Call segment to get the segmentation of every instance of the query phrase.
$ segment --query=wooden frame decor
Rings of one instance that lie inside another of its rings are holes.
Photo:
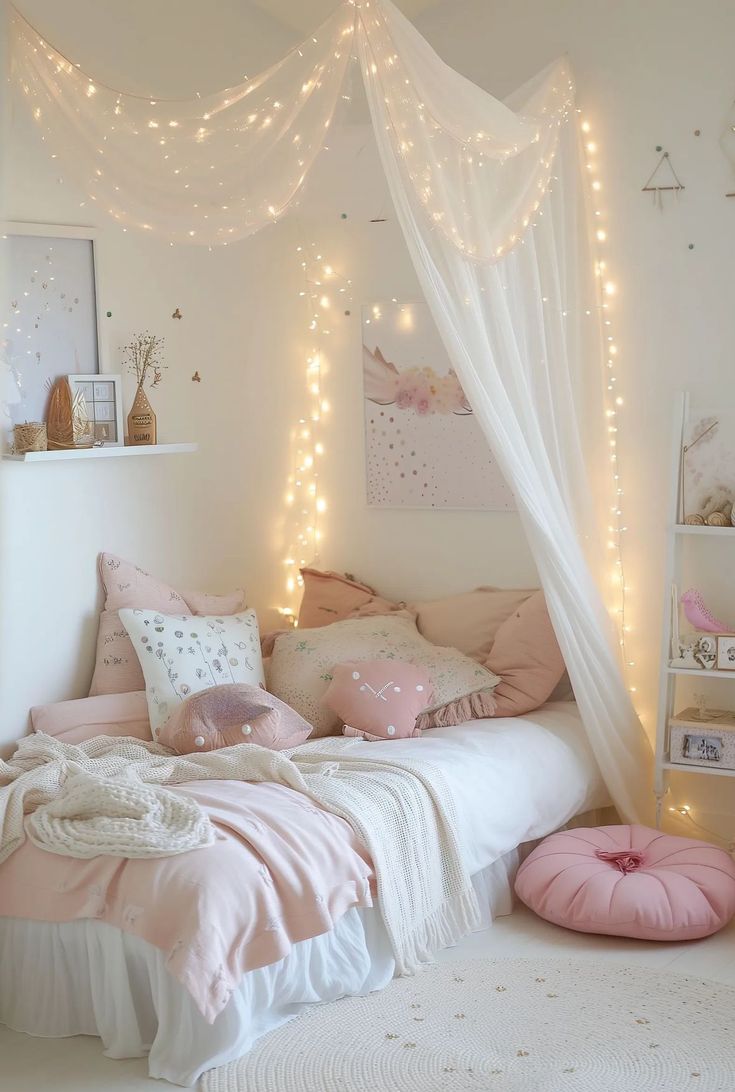
[[[0,224],[7,269],[7,297],[0,301],[0,320],[5,324],[4,364],[8,372],[7,380],[14,387],[14,396],[7,408],[11,426],[29,421],[44,422],[46,418],[51,391],[59,378],[71,374],[97,375],[103,368],[98,313],[99,288],[95,230],[87,227],[5,221]]]
[[[122,397],[122,376],[118,374],[82,374],[69,374],[68,379],[73,394],[80,393],[85,399],[91,435],[94,445],[115,446],[124,446],[124,431]]]

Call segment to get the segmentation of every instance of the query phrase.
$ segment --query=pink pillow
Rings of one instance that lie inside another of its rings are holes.
[[[735,915],[735,863],[724,849],[696,840],[673,836],[637,824],[594,828],[580,828],[550,835],[527,859],[518,871],[515,890],[524,903],[545,920],[578,931],[661,941],[681,941],[707,936],[722,928]]]
[[[31,709],[31,722],[33,730],[57,737],[66,743],[77,744],[100,735],[115,736],[129,736],[148,741],[152,740],[146,696],[144,692],[102,695],[38,706]]]
[[[312,731],[311,726],[289,706],[257,686],[246,684],[227,684],[210,688],[189,696],[175,711],[158,733],[158,742],[182,754],[226,748],[244,742],[256,744],[275,750],[282,750],[302,744]]]
[[[456,648],[472,658],[485,663],[501,626],[523,602],[533,595],[536,589],[507,589],[484,586],[474,590],[437,599],[413,603],[410,608],[416,613],[419,632],[428,640],[434,644]]]
[[[241,588],[225,595],[214,595],[198,592],[181,593],[131,563],[111,554],[102,553],[98,562],[100,575],[105,594],[105,608],[100,616],[97,643],[95,669],[90,688],[90,696],[145,690],[145,683],[139,660],[126,631],[119,618],[118,610],[126,608],[199,615],[232,615],[245,608],[245,595]]]
[[[334,572],[324,572],[304,567],[300,570],[304,585],[304,591],[298,618],[298,627],[302,629],[320,627],[355,616],[386,614],[402,609],[403,605],[392,602],[377,595],[373,589],[347,576]]]
[[[537,591],[522,603],[498,629],[491,652],[484,665],[501,678],[494,691],[496,707],[495,716],[502,717],[518,716],[536,709],[547,701],[564,674],[565,664],[548,613],[543,592]]]
[[[330,708],[344,721],[343,734],[373,741],[417,736],[421,734],[416,725],[417,716],[430,704],[432,697],[431,680],[426,670],[409,663],[388,660],[378,661],[358,661],[340,664],[333,669],[333,678],[322,700]]]

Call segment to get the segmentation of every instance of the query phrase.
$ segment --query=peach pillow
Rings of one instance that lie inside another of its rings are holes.
[[[119,618],[118,611],[124,608],[155,610],[160,612],[202,615],[231,615],[245,609],[245,593],[241,588],[225,595],[215,595],[199,592],[179,592],[131,563],[111,554],[102,553],[97,564],[105,594],[105,607],[100,616],[94,672],[88,695],[95,696],[145,690],[145,683],[140,664],[126,631]]]
[[[227,684],[213,687],[192,695],[177,708],[158,733],[158,742],[182,754],[225,748],[246,742],[276,750],[281,750],[297,746],[305,741],[311,732],[311,726],[284,702],[256,686],[245,684]]]
[[[516,716],[532,711],[546,702],[564,675],[565,665],[548,613],[543,593],[540,589],[532,595],[499,627],[486,666],[501,678],[493,693],[496,706],[495,716]]]
[[[521,604],[534,594],[535,589],[502,589],[488,586],[439,599],[414,603],[410,606],[416,613],[419,632],[428,640],[435,644],[457,648],[470,657],[484,663],[490,653],[499,627]]]
[[[345,575],[330,571],[324,572],[310,568],[300,569],[304,584],[304,590],[298,618],[298,628],[303,629],[321,627],[350,617],[387,614],[402,609],[404,605],[393,602],[377,595],[373,589]]]
[[[96,736],[128,736],[148,741],[152,740],[145,692],[109,694],[54,703],[32,708],[30,712],[32,728],[37,732],[43,732],[71,744],[78,744]]]
[[[333,678],[322,700],[344,722],[343,735],[358,736],[372,741],[420,736],[420,732],[416,725],[417,716],[431,703],[433,695],[429,673],[423,668],[406,662],[383,661],[358,661],[339,664],[333,670]]]
[[[490,692],[499,681],[498,676],[454,648],[434,646],[418,633],[413,616],[407,612],[395,612],[385,617],[352,618],[305,631],[299,629],[280,635],[276,640],[266,676],[268,689],[294,708],[314,726],[313,738],[339,733],[343,723],[323,702],[335,665],[348,661],[383,661],[411,663],[426,669],[432,682],[435,704],[431,711],[439,716],[443,707],[478,691]]]

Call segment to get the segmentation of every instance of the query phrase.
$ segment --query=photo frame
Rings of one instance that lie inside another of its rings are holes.
[[[693,761],[710,764],[721,764],[723,757],[723,741],[722,737],[710,735],[687,733],[683,738],[682,753],[681,757]]]
[[[122,376],[118,374],[98,373],[80,374],[69,374],[68,379],[73,395],[78,392],[84,396],[88,414],[93,442],[95,446],[124,446],[124,429],[122,395]]]
[[[717,668],[718,670],[735,672],[735,634],[721,634],[717,636]]]
[[[0,366],[8,429],[27,421],[45,422],[51,388],[59,377],[78,374],[95,375],[104,371],[99,316],[99,278],[96,231],[90,227],[11,221],[2,221],[0,225],[6,283],[5,299],[0,299],[0,321],[4,335],[0,343]]]

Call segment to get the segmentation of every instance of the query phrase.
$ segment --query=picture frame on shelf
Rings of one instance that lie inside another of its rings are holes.
[[[122,392],[122,378],[121,374],[97,373],[78,373],[67,376],[73,394],[81,393],[85,400],[94,446],[124,446],[124,426]]]
[[[717,647],[717,670],[735,672],[735,634],[719,634],[716,639]]]
[[[683,736],[682,757],[687,759],[710,763],[722,763],[723,739],[712,735],[701,735],[688,733]]]
[[[0,322],[5,323],[0,359],[4,390],[12,396],[6,399],[6,428],[2,446],[9,447],[13,426],[30,421],[45,422],[51,389],[60,377],[70,375],[96,375],[104,370],[99,317],[99,275],[96,230],[90,227],[0,220],[0,245],[7,274],[7,296],[0,303]]]
[[[671,762],[687,766],[714,767],[727,771],[735,769],[735,714],[728,710],[708,710],[703,719],[696,708],[690,707],[671,717],[669,753]]]

